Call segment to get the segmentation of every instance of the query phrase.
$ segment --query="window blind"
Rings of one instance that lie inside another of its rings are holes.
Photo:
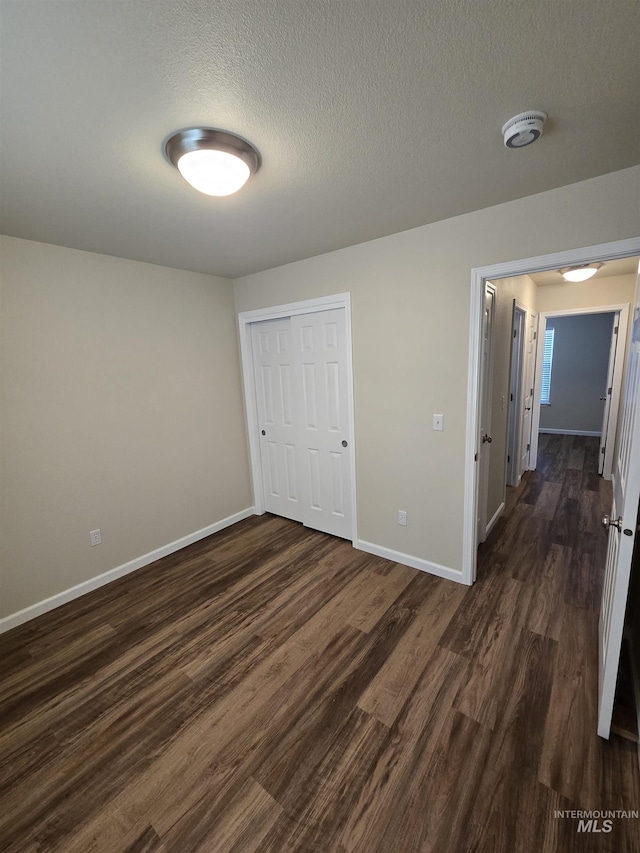
[[[540,400],[541,404],[550,404],[550,390],[554,341],[554,328],[549,328],[545,330],[541,390],[541,396]]]

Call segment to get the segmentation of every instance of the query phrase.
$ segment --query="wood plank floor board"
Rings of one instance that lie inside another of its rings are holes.
[[[572,550],[560,545],[550,544],[540,572],[529,580],[534,586],[527,622],[527,629],[558,641],[566,614],[564,610],[565,590],[568,584],[572,557]]]
[[[168,848],[159,838],[152,826],[147,826],[143,831],[126,849],[126,853],[166,853]]]
[[[0,636],[0,848],[3,853],[250,853],[353,853],[514,853],[639,853],[638,821],[617,821],[611,835],[578,832],[577,819],[554,816],[565,809],[638,809],[640,784],[636,751],[615,736],[608,743],[597,738],[597,624],[606,538],[596,527],[611,501],[610,484],[597,476],[598,440],[593,437],[541,436],[539,470],[525,473],[518,487],[508,491],[504,513],[478,552],[478,582],[470,589],[353,549],[350,544],[271,515],[255,516]]]
[[[397,849],[400,839],[405,850],[420,849],[428,829],[428,816],[435,817],[437,810],[424,807],[435,799],[441,775],[437,773],[437,781],[425,789],[424,781],[433,765],[441,766],[445,760],[456,766],[466,751],[453,751],[446,755],[438,751],[443,730],[448,729],[453,716],[452,705],[465,673],[465,661],[447,649],[437,647],[389,732],[375,764],[344,826],[337,849],[347,851],[359,850],[382,851]],[[481,728],[475,723],[471,723],[472,737],[476,737]],[[466,746],[470,738],[460,738]]]
[[[533,816],[542,812],[547,800],[546,790],[537,781],[539,759],[545,732],[545,723],[552,683],[556,642],[523,629],[520,633],[514,652],[514,665],[511,671],[511,689],[505,696],[504,706],[486,757],[487,771],[482,776],[474,810],[468,815],[467,836],[461,849],[471,850],[490,845],[495,851],[524,851],[528,849],[540,849],[545,832],[545,824],[534,822]],[[517,791],[511,782],[514,767],[522,781]],[[535,825],[535,836],[531,831]]]
[[[584,444],[576,446],[575,441],[570,453],[567,468],[570,469],[581,472],[583,471],[585,456],[585,449]]]
[[[569,498],[579,500],[582,494],[584,486],[584,474],[582,470],[567,469],[562,484],[561,498]]]
[[[351,649],[347,649],[345,642],[332,654],[339,664],[324,684],[316,677],[314,690],[308,693],[306,702],[298,705],[294,725],[290,726],[288,733],[270,746],[267,757],[254,775],[272,795],[287,808],[291,796],[297,796],[298,789],[310,778],[315,776],[315,767],[322,759],[331,740],[339,735],[342,722],[360,698],[380,669],[382,661],[387,660],[415,619],[417,603],[422,596],[423,580],[419,575],[402,593],[392,607],[388,608],[380,619],[379,629],[374,636],[362,632],[355,639]],[[344,660],[339,660],[338,655],[343,656]]]
[[[546,481],[544,475],[539,469],[535,471],[528,471],[523,474],[522,478],[521,487],[522,491],[519,497],[518,503],[523,504],[534,505],[537,501],[544,485]]]
[[[557,663],[540,762],[540,781],[575,803],[577,808],[592,809],[601,808],[603,763],[601,759],[605,747],[597,735],[597,623],[591,611],[567,607],[567,615],[558,645]],[[557,749],[560,742],[565,746],[562,750]]]
[[[418,606],[414,620],[359,699],[357,705],[390,728],[422,673],[426,661],[430,658],[446,628],[465,594],[464,590],[439,579],[434,579],[433,588],[422,604]]]
[[[440,639],[440,645],[468,659],[473,657],[489,627],[503,590],[503,578],[510,574],[508,557],[482,546],[479,550],[478,573],[478,580],[466,593]]]
[[[537,514],[535,507],[533,513],[519,528],[519,536],[517,540],[509,554],[509,563],[511,570],[511,577],[525,583],[536,583],[535,579],[543,573],[545,561],[550,544],[550,530],[553,522],[541,514]],[[556,491],[557,484],[550,484]]]
[[[516,648],[512,638],[518,637],[521,627],[526,623],[532,598],[532,587],[510,578],[503,578],[504,590],[492,615],[491,623],[484,635],[482,642],[468,666],[465,681],[454,703],[456,709],[492,730],[496,727],[501,710],[512,688],[512,677],[517,665]]]
[[[563,483],[547,482],[542,487],[539,495],[534,505],[534,515],[539,516],[545,519],[553,520],[560,495],[563,487]]]
[[[599,570],[596,554],[596,535],[589,533],[583,533],[571,550],[571,555],[568,561],[569,570],[568,570],[564,597],[566,602],[574,607],[597,609],[601,591],[602,574]]]
[[[205,796],[185,813],[164,835],[164,842],[168,850],[186,850],[204,853],[221,849],[230,853],[253,853],[259,849],[264,850],[264,838],[282,813],[282,809],[254,779],[248,778],[225,808],[220,810]]]
[[[579,503],[578,499],[561,497],[552,522],[549,535],[550,542],[571,548],[575,545],[579,537],[578,523]]]

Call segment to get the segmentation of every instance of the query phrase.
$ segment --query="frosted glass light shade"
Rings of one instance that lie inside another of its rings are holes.
[[[246,182],[250,176],[260,168],[261,160],[259,152],[247,141],[231,133],[211,128],[190,128],[176,133],[166,140],[164,147],[165,156],[172,165],[176,166],[186,181],[199,191],[210,196],[227,196],[239,190]]]
[[[596,274],[602,264],[590,264],[580,266],[561,269],[560,271],[565,281],[578,282],[586,281]]]
[[[248,165],[236,156],[225,151],[213,150],[196,150],[184,154],[178,162],[178,169],[187,182],[200,192],[212,196],[225,196],[235,193],[246,183],[251,173]]]

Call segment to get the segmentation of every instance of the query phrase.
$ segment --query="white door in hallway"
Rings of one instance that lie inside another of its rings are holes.
[[[334,309],[252,324],[252,335],[265,505],[266,510],[303,522],[306,526],[345,538],[352,538],[353,519],[350,471],[351,438],[348,411],[348,373],[346,345],[346,317],[344,309]]]
[[[535,367],[537,350],[537,317],[535,313],[528,312],[527,319],[527,337],[525,351],[525,381],[523,399],[522,432],[520,450],[521,455],[519,469],[519,475],[530,469],[530,458],[534,388]]]
[[[627,359],[627,367],[619,414],[620,430],[613,461],[613,500],[610,515],[603,518],[603,525],[607,527],[609,537],[599,625],[599,668],[598,735],[609,738],[620,655],[634,543],[637,534],[638,514],[640,499],[640,273],[639,268],[633,318],[632,337]]]
[[[485,541],[487,536],[488,514],[488,500],[491,434],[491,415],[493,384],[493,333],[495,313],[496,289],[492,283],[485,282],[482,340],[479,431],[477,436],[478,492],[476,528],[476,546]]]

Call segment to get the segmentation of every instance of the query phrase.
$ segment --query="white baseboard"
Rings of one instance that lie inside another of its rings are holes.
[[[488,523],[486,527],[485,537],[489,537],[488,536],[500,517],[503,512],[505,508],[505,501],[503,501],[498,508],[491,519]]]
[[[539,433],[552,434],[587,436],[594,436],[601,437],[601,431],[593,431],[577,430],[563,429],[543,428],[539,428]]]
[[[7,631],[117,579],[213,534],[254,514],[254,507],[250,507],[141,556],[61,592],[57,594],[8,616],[0,619],[0,634]]]
[[[357,549],[419,570],[428,573],[459,583],[464,583],[463,579],[462,572],[419,558],[359,539],[353,544]]]

